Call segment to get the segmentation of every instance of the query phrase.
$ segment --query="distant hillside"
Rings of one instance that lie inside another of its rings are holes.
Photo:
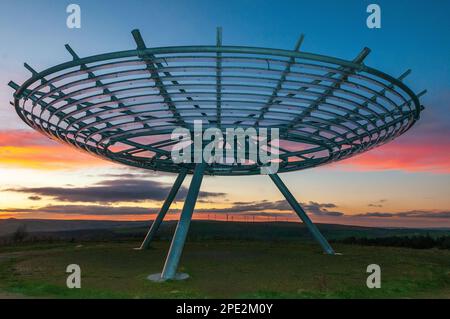
[[[0,219],[0,237],[9,235],[15,232],[19,226],[25,225],[28,232],[58,232],[65,231],[84,230],[107,229],[111,229],[129,227],[142,227],[150,224],[147,222],[137,222],[105,221],[74,220],[56,220],[34,219],[17,219],[11,218],[9,219]]]
[[[25,225],[27,234],[36,238],[47,238],[67,240],[67,239],[80,240],[143,239],[151,222],[92,221],[82,220],[29,220],[7,219],[0,221],[0,238],[10,237],[18,228]],[[193,220],[189,234],[190,240],[205,239],[235,239],[258,240],[311,240],[310,234],[302,223],[286,222],[260,222],[254,223],[236,222],[205,221]],[[450,235],[450,230],[399,229],[385,228],[376,228],[329,224],[318,224],[319,230],[330,240],[337,240],[350,237],[369,237],[407,236],[424,235],[437,236]],[[176,226],[176,221],[170,221],[162,224],[157,237],[166,240],[170,239]]]

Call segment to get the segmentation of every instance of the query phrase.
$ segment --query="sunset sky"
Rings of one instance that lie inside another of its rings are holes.
[[[168,192],[176,175],[137,170],[92,157],[50,140],[27,127],[9,104],[14,91],[6,85],[11,80],[21,84],[31,75],[22,65],[25,61],[39,71],[71,59],[64,46],[67,42],[82,56],[136,48],[130,30],[139,28],[148,46],[215,44],[215,26],[223,26],[223,45],[240,45],[292,49],[300,33],[307,35],[301,50],[352,60],[365,45],[373,50],[364,63],[396,77],[410,68],[413,72],[403,81],[417,93],[426,88],[428,93],[420,99],[425,108],[418,123],[409,131],[395,141],[364,154],[329,166],[280,175],[314,221],[332,223],[377,226],[426,227],[450,227],[450,36],[449,1],[340,1],[126,1],[13,1],[1,0],[0,8],[0,218],[112,219],[117,220],[143,220],[153,218]],[[250,177],[205,177],[196,211],[197,218],[225,218],[227,213],[236,220],[254,217],[258,220],[281,219],[298,220],[267,175]],[[379,3],[382,11],[382,29],[371,30],[366,27],[366,6],[372,2]],[[66,23],[68,3],[80,4],[82,12],[82,29],[67,29]],[[189,181],[187,179],[168,219],[173,219],[182,205]]]

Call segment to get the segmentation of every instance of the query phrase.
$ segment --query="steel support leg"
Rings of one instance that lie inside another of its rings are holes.
[[[174,183],[159,213],[156,218],[153,222],[146,236],[139,249],[143,250],[149,248],[150,244],[159,228],[163,220],[182,184],[187,174],[187,169],[182,169],[179,174]]]
[[[201,164],[197,164],[192,178],[188,192],[180,218],[176,228],[165,264],[161,276],[161,280],[175,279],[176,273],[189,228],[193,212],[199,192],[206,164],[202,163]]]
[[[270,174],[269,176],[284,196],[294,210],[306,226],[313,236],[319,243],[322,247],[325,253],[333,255],[336,254],[328,242],[318,229],[312,222],[300,205],[277,174]]]

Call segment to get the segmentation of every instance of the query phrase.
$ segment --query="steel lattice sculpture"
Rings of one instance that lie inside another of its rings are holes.
[[[178,177],[141,247],[148,247],[187,174],[194,174],[162,274],[155,278],[163,280],[177,278],[176,271],[181,255],[203,175],[247,175],[259,173],[259,162],[251,162],[229,165],[225,163],[175,163],[171,156],[171,148],[177,143],[169,136],[177,126],[192,130],[194,120],[202,119],[204,129],[213,127],[224,131],[228,128],[279,128],[278,148],[279,172],[300,170],[344,159],[390,141],[408,130],[419,118],[422,107],[418,98],[426,92],[415,94],[402,81],[409,71],[396,78],[362,64],[370,50],[366,48],[352,61],[348,61],[299,51],[303,36],[298,41],[293,51],[286,50],[222,45],[221,32],[219,27],[216,46],[194,46],[147,48],[138,30],[132,32],[138,49],[80,58],[69,45],[65,46],[74,59],[38,73],[25,63],[33,76],[20,86],[10,81],[10,86],[16,90],[13,104],[20,118],[30,126],[50,137],[106,159],[141,168],[179,173]],[[269,175],[328,255],[335,254],[333,250],[277,175]]]

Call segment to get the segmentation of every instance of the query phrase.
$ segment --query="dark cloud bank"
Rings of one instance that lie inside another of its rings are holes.
[[[64,204],[51,205],[35,208],[9,208],[0,211],[10,213],[40,213],[53,214],[110,216],[115,215],[150,215],[158,212],[159,208],[149,208],[138,206],[116,206],[121,202],[128,202],[161,201],[165,199],[173,185],[145,179],[139,175],[125,174],[116,174],[114,179],[107,179],[86,187],[75,187],[71,186],[59,187],[47,187],[13,188],[2,190],[26,194],[31,201],[38,201],[45,197],[49,197]],[[346,215],[342,212],[336,210],[337,205],[333,203],[320,203],[312,202],[300,203],[307,213],[317,216],[341,217],[343,216],[377,218],[450,218],[450,211],[420,211],[422,210],[399,212],[370,212],[353,215]],[[199,213],[228,214],[243,214],[251,216],[293,216],[294,212],[290,206],[285,200],[273,201],[264,200],[251,202],[235,202],[226,208],[195,209]],[[198,203],[217,203],[226,201],[226,193],[200,191]],[[182,186],[177,197],[180,200],[184,199],[187,193],[187,187]],[[381,207],[386,200],[380,200],[368,206],[375,207]],[[177,210],[171,210],[170,213],[177,213]]]
[[[86,187],[49,187],[17,188],[4,189],[8,191],[30,194],[29,199],[33,200],[37,200],[41,197],[50,197],[56,200],[64,202],[82,202],[107,204],[111,203],[126,202],[159,201],[164,200],[169,192],[172,185],[155,181],[140,179],[129,178],[127,179],[121,179],[105,180]],[[213,198],[224,197],[226,193],[218,193],[201,191],[199,196],[203,198]],[[181,199],[185,197],[187,193],[187,187],[182,186],[176,198]]]

